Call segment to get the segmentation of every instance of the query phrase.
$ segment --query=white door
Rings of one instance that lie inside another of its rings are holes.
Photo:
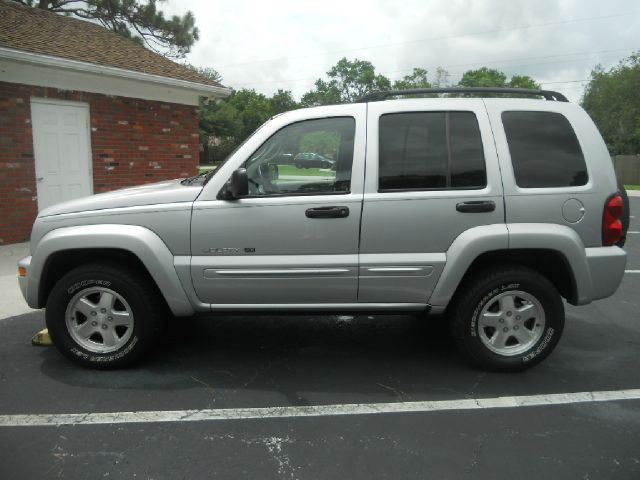
[[[60,202],[92,194],[91,155],[89,128],[89,107],[85,104],[32,99],[31,104],[32,125],[36,172],[38,205],[39,210]]]

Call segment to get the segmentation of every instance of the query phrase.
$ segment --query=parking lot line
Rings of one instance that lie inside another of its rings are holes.
[[[401,413],[418,413],[506,408],[515,408],[608,402],[640,399],[640,389],[565,393],[537,395],[460,399],[456,400],[378,403],[346,404],[226,409],[122,412],[92,413],[0,415],[0,427],[10,427],[111,424],[136,423],[156,423],[259,419],[332,416],[347,415],[367,415]]]
[[[640,270],[625,270],[625,273],[640,273]]]

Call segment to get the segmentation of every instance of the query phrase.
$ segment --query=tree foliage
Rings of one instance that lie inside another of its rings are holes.
[[[466,71],[459,82],[457,86],[466,87],[502,87],[525,88],[537,89],[541,87],[535,80],[528,76],[524,75],[514,75],[507,82],[507,75],[500,71],[486,67],[482,67],[478,69]]]
[[[212,68],[208,67],[197,67],[189,64],[185,65],[190,69],[203,76],[211,80],[219,83],[222,81],[222,77],[220,73],[216,70]]]
[[[640,96],[638,92],[640,85],[640,51],[636,53],[623,60],[616,66],[607,71],[598,65],[591,73],[591,78],[587,86],[581,103],[583,107],[595,121],[611,152],[615,154],[640,154]]]
[[[433,84],[428,77],[428,70],[421,68],[414,68],[411,73],[393,81],[381,74],[375,72],[375,68],[370,62],[358,59],[352,60],[343,58],[327,72],[327,79],[317,79],[312,89],[303,95],[299,105],[289,91],[279,90],[271,97],[246,89],[234,92],[229,98],[214,102],[200,102],[200,125],[203,147],[214,152],[206,158],[221,159],[271,116],[303,106],[315,106],[353,102],[365,94],[378,90],[424,88],[433,86],[442,87],[450,85],[447,71],[441,68],[437,68]],[[509,81],[504,73],[484,67],[480,69],[466,72],[458,86],[510,86],[528,88],[538,88],[537,83],[531,77],[514,75]],[[336,139],[325,135],[309,136],[305,149],[330,155],[335,149]]]
[[[490,69],[486,67],[479,68],[481,69],[467,71],[463,74],[461,79],[458,83],[459,86],[464,87],[506,87],[506,76],[504,73],[494,69]]]
[[[145,45],[151,49],[166,56],[174,58],[183,58],[191,49],[199,34],[193,14],[189,11],[182,16],[175,15],[167,18],[162,11],[158,9],[158,4],[166,0],[148,0],[144,1],[132,0],[13,0],[22,4],[66,15],[71,15],[88,20],[96,21],[105,27],[126,37]]]
[[[202,98],[199,105],[200,121],[200,138],[206,158],[217,161],[223,159],[239,144],[256,130],[263,123],[274,115],[300,107],[289,91],[279,90],[271,97],[258,93],[251,89],[243,89],[233,92],[229,98],[216,101],[208,101]]]
[[[318,79],[315,83],[315,89],[303,95],[301,103],[305,106],[313,106],[353,102],[364,95],[372,91],[389,89],[391,84],[388,78],[375,72],[375,68],[370,62],[357,59],[350,61],[344,57],[327,72],[328,81]]]
[[[406,75],[400,80],[396,80],[393,84],[393,89],[404,89],[427,88],[431,87],[431,84],[428,79],[428,73],[426,69],[418,68],[414,68],[412,74]]]

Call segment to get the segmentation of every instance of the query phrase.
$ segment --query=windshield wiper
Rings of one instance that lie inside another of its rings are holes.
[[[207,175],[212,172],[208,171],[210,172],[202,172],[197,175],[184,179],[181,183],[184,185],[191,185],[196,181],[202,178],[207,176]]]

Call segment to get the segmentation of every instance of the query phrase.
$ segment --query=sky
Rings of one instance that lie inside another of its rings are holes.
[[[161,7],[165,14],[182,14],[189,10],[194,13],[201,36],[185,60],[197,66],[215,68],[222,76],[224,85],[235,89],[248,88],[269,95],[280,89],[291,91],[296,99],[311,89],[316,78],[326,78],[326,72],[342,58],[368,60],[383,74],[393,81],[410,73],[414,67],[426,68],[432,81],[439,66],[447,69],[450,83],[456,83],[465,71],[485,66],[498,69],[509,76],[516,74],[531,76],[545,88],[562,92],[572,101],[579,101],[592,69],[598,64],[608,69],[640,48],[640,2],[636,0],[466,0],[408,0],[334,1],[274,0],[268,1],[168,0]]]

